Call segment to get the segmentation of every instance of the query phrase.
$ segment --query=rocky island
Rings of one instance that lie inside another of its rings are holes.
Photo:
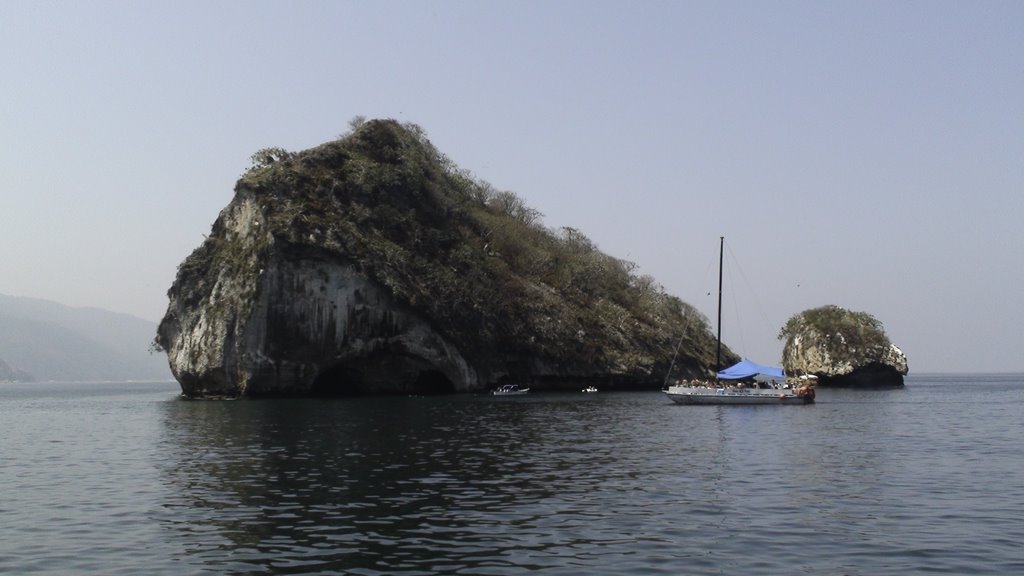
[[[783,367],[787,375],[812,375],[817,377],[820,386],[888,387],[903,385],[903,378],[908,372],[907,356],[885,335],[881,322],[866,312],[854,312],[831,304],[799,313],[790,318],[779,334],[779,339],[785,341],[783,352]]]
[[[635,265],[600,252],[578,229],[545,229],[538,214],[512,192],[499,191],[461,169],[433,147],[419,126],[394,120],[354,121],[349,134],[301,153],[268,148],[253,155],[254,166],[237,182],[233,199],[219,214],[207,239],[179,266],[155,343],[167,353],[170,366],[186,397],[440,393],[484,390],[505,382],[525,383],[536,389],[596,385],[605,388],[660,388],[671,363],[678,372],[673,377],[705,377],[715,370],[715,340],[702,314],[662,289],[651,277],[635,274]],[[737,357],[726,349],[727,361]]]

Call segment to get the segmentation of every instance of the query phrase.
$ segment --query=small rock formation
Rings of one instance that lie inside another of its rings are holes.
[[[868,313],[851,311],[831,305],[805,311],[793,316],[780,331],[779,338],[784,339],[783,366],[788,375],[816,375],[820,386],[853,386],[876,387],[903,386],[903,378],[908,372],[907,357],[897,346],[891,343],[885,334],[881,323]]]
[[[270,148],[253,155],[255,165],[237,183],[233,200],[219,215],[208,238],[180,266],[155,343],[167,353],[171,369],[186,396],[328,395],[478,391],[506,382],[525,383],[538,390],[559,385],[578,390],[582,382],[607,387],[657,388],[662,384],[679,342],[684,343],[674,364],[679,377],[707,376],[714,368],[714,340],[705,318],[690,306],[664,292],[651,278],[632,275],[633,265],[601,253],[577,230],[553,232],[535,223],[539,215],[514,195],[471,178],[435,149],[419,127],[386,119],[359,123],[343,138],[297,154]]]

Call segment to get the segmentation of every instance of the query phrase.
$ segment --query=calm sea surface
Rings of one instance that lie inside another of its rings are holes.
[[[441,574],[519,574],[540,569],[546,574],[1024,574],[1024,375],[916,375],[903,390],[819,392],[817,405],[781,407],[678,407],[660,393],[534,394],[520,397],[464,396],[311,400],[191,401],[179,399],[177,384],[0,384],[0,574]]]

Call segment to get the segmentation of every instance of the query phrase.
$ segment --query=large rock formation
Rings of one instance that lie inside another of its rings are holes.
[[[714,342],[705,318],[688,305],[664,293],[651,278],[632,275],[633,265],[603,254],[576,230],[550,231],[537,224],[538,214],[510,192],[499,192],[459,170],[430,144],[419,127],[387,120],[361,123],[346,137],[297,154],[269,148],[254,155],[254,166],[237,183],[233,200],[219,215],[207,240],[180,265],[155,342],[167,352],[171,368],[186,395],[197,397],[263,395],[450,392],[482,390],[504,381],[527,383],[538,388],[596,383],[604,387],[657,387],[663,382],[678,345],[674,377],[706,376],[714,367]]]
[[[908,372],[907,357],[897,346],[891,343],[885,334],[881,323],[868,313],[851,311],[830,305],[801,312],[790,319],[780,332],[779,339],[785,339],[783,366],[788,375],[816,375],[821,386],[903,386],[903,378]]]

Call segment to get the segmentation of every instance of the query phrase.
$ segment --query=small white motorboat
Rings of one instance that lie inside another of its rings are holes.
[[[519,395],[529,393],[529,388],[523,388],[516,384],[507,384],[501,386],[493,391],[493,395]]]

